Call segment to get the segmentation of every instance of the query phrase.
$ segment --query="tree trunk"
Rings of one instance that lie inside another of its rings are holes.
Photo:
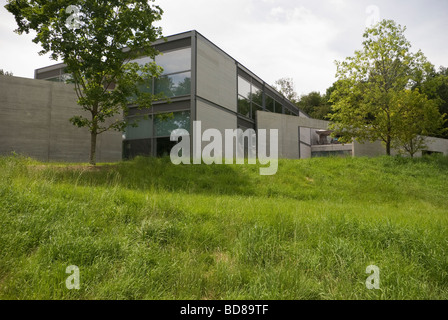
[[[94,166],[96,165],[96,147],[97,133],[95,132],[91,132],[91,140],[90,155],[90,159],[89,163]]]
[[[391,154],[391,141],[390,137],[388,137],[386,143],[386,153],[389,157]]]
[[[387,128],[386,147],[386,152],[387,156],[390,156],[391,154],[391,119],[389,111],[389,107],[386,103],[386,109],[388,110],[387,115]],[[386,91],[387,93],[387,90]]]
[[[98,131],[98,121],[97,117],[98,111],[98,104],[94,104],[92,109],[91,111],[92,121],[90,129],[91,137],[90,158],[90,162],[89,160],[90,165],[95,166],[96,164],[96,146]]]

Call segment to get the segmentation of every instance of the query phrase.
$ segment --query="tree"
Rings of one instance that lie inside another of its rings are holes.
[[[438,104],[436,100],[428,100],[426,96],[422,94],[417,90],[405,90],[397,95],[397,101],[393,101],[400,109],[399,118],[396,123],[402,125],[398,130],[395,138],[392,144],[402,153],[408,153],[412,158],[419,151],[426,147],[427,138],[423,137],[435,133],[434,128],[438,128],[442,127],[444,122],[438,110]]]
[[[294,89],[294,82],[292,78],[283,78],[276,81],[274,87],[287,99],[295,103],[297,100],[297,94]]]
[[[416,86],[418,88],[430,98],[435,100],[438,102],[439,110],[440,114],[448,114],[448,68],[441,66],[438,71],[434,70],[426,80],[426,81]],[[448,121],[446,121],[444,125],[444,130],[435,135],[438,137],[443,138],[448,138]]]
[[[13,73],[11,72],[5,71],[2,69],[0,69],[0,75],[11,76],[13,76]]]
[[[18,26],[17,33],[36,31],[36,36],[32,41],[42,46],[41,54],[50,53],[53,60],[62,59],[66,66],[66,70],[72,77],[79,104],[89,116],[80,115],[69,119],[75,126],[88,128],[91,136],[90,161],[92,165],[96,165],[96,141],[99,134],[109,130],[123,131],[127,123],[122,119],[111,121],[122,113],[127,114],[129,105],[137,105],[141,108],[148,108],[157,97],[147,90],[138,90],[153,77],[160,75],[161,69],[152,61],[142,66],[129,61],[141,56],[146,56],[153,60],[158,52],[150,45],[161,36],[161,28],[153,26],[154,22],[160,20],[163,12],[157,5],[152,4],[153,0],[61,0],[57,1],[37,0],[9,0],[6,9],[14,15]]]
[[[296,103],[298,107],[313,118],[316,119],[326,120],[328,116],[331,112],[331,105],[329,102],[329,98],[328,94],[320,94],[320,92],[312,92],[306,95],[302,95],[297,103]],[[330,88],[326,90],[329,92]]]
[[[386,153],[390,156],[392,144],[397,141],[401,141],[401,136],[411,137],[417,128],[409,128],[406,123],[421,121],[422,113],[414,112],[410,108],[420,108],[425,104],[424,110],[433,110],[425,105],[430,101],[418,91],[414,91],[410,100],[419,102],[405,106],[401,103],[403,95],[417,84],[425,81],[433,67],[426,59],[421,50],[414,54],[410,52],[411,45],[404,35],[406,28],[402,27],[391,20],[384,20],[365,31],[362,50],[356,51],[354,55],[341,62],[336,61],[337,69],[337,78],[336,87],[331,96],[334,113],[331,117],[332,123],[331,128],[340,136],[342,142],[351,142],[353,138],[361,142],[382,140],[386,147]],[[426,132],[436,131],[442,117],[439,113],[438,120],[424,125]],[[434,118],[427,116],[428,120]]]

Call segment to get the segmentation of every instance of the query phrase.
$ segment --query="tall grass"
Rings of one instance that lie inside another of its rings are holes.
[[[84,165],[44,164],[22,157],[2,157],[0,163],[0,298],[5,299],[448,299],[448,159],[443,157],[412,159],[390,157],[374,158],[340,158],[300,160],[281,160],[276,176],[260,176],[258,166],[173,166],[168,159],[141,158],[116,164],[105,164],[93,169]],[[366,289],[366,268],[369,264],[380,267],[380,290]],[[80,271],[80,290],[67,290],[65,283],[68,276],[65,272],[68,265],[77,265]]]

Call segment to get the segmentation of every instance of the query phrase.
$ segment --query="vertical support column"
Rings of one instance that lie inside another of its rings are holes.
[[[198,39],[196,31],[192,31],[191,40],[191,91],[190,114],[190,154],[194,156],[194,138],[193,123],[198,120],[197,117],[197,69]]]

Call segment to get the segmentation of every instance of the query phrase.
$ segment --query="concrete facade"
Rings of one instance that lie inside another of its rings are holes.
[[[14,152],[35,158],[42,161],[56,161],[85,162],[89,161],[90,135],[86,128],[77,128],[68,121],[73,115],[81,115],[81,108],[76,104],[77,98],[73,86],[68,84],[0,75],[0,155],[8,155]],[[112,162],[121,160],[122,147],[121,140],[122,133],[110,131],[98,136],[97,145],[97,162]]]
[[[312,137],[314,133],[313,129],[320,129],[328,127],[328,122],[304,117],[300,117],[280,114],[275,114],[261,111],[257,111],[257,125],[258,129],[279,129],[279,157],[282,158],[293,159],[310,158],[312,155]]]
[[[321,156],[318,154],[339,155],[349,155],[359,157],[374,157],[386,155],[386,148],[380,141],[360,143],[355,140],[353,143],[345,144],[329,144],[319,145],[317,135],[318,129],[323,130],[328,130],[329,121],[318,120],[304,117],[300,117],[257,111],[257,124],[259,129],[279,129],[279,158],[300,159]],[[426,143],[424,150],[418,152],[414,155],[419,158],[425,153],[439,153],[448,156],[448,140],[431,137],[425,137]],[[395,155],[399,154],[398,150],[392,149],[390,154]]]
[[[362,144],[355,142],[343,145],[328,136],[328,122],[311,118],[256,75],[195,30],[173,35],[157,41],[152,45],[163,54],[155,61],[165,69],[162,77],[151,79],[151,93],[166,93],[170,101],[162,100],[154,103],[151,109],[140,110],[135,106],[130,106],[129,121],[146,117],[139,128],[128,127],[122,140],[122,134],[117,132],[107,132],[98,137],[97,161],[117,161],[141,155],[148,156],[167,156],[175,143],[170,140],[171,131],[178,128],[187,130],[192,134],[193,122],[202,121],[202,133],[209,128],[218,129],[224,137],[225,129],[277,129],[279,133],[279,158],[299,159],[321,156],[337,155],[346,156],[379,156],[385,154],[385,149],[380,142]],[[69,124],[68,119],[79,112],[73,87],[57,81],[64,81],[67,76],[63,63],[35,70],[35,78],[48,81],[0,77],[0,154],[7,154],[14,150],[46,161],[87,161],[90,142],[89,133],[84,129],[79,129]],[[429,138],[427,152],[438,152],[448,155],[448,140]],[[158,117],[172,113],[173,117]],[[144,56],[138,59],[146,61]]]
[[[381,141],[371,142],[366,142],[362,144],[356,141],[353,144],[353,156],[363,156],[374,157],[379,156],[386,155],[386,150],[384,146]],[[421,157],[425,152],[434,153],[439,153],[448,156],[448,139],[444,139],[432,137],[425,137],[425,142],[426,146],[423,150],[419,151],[415,154],[415,157]],[[390,154],[395,155],[399,154],[398,150],[392,149]]]
[[[222,52],[200,35],[197,38],[197,96],[229,110],[236,114],[237,110],[237,76],[237,67],[234,60]]]

